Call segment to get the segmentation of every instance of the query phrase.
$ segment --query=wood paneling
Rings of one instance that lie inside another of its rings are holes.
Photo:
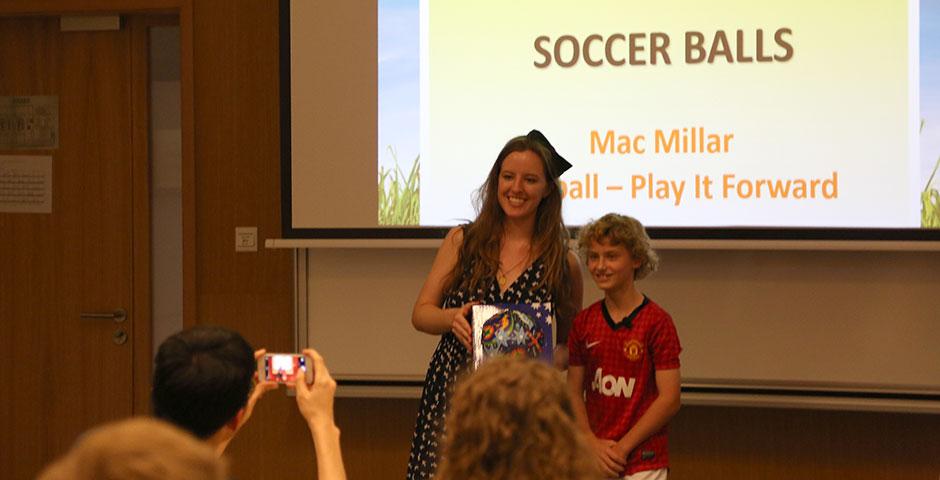
[[[0,6],[0,14],[9,15],[32,15],[85,14],[142,12],[153,13],[177,13],[180,7],[191,2],[193,0],[4,0]]]
[[[340,398],[336,400],[335,413],[336,421],[342,432],[342,444],[347,474],[350,479],[404,479],[418,404],[417,400],[405,399],[368,399]]]
[[[743,478],[769,480],[802,478],[819,480],[936,479],[940,473],[940,415],[797,410],[699,407],[683,407],[672,423],[670,434],[672,478],[691,479],[716,479]]]
[[[194,75],[194,181],[195,243],[183,247],[194,248],[195,294],[193,309],[196,323],[225,325],[242,333],[255,348],[265,347],[270,351],[289,351],[293,349],[292,252],[259,248],[258,252],[236,253],[234,249],[235,226],[257,226],[261,246],[266,238],[280,237],[278,60],[277,1],[244,0],[199,0],[193,3]],[[291,399],[281,389],[263,399],[249,423],[228,448],[234,478],[312,478],[314,474],[313,452],[308,431]],[[187,324],[193,322],[187,307]]]

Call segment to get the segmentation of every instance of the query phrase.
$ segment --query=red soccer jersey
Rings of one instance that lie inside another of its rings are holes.
[[[675,327],[670,315],[655,303],[644,297],[643,303],[627,317],[617,324],[612,320],[602,299],[576,315],[568,340],[570,366],[584,366],[584,388],[587,414],[591,429],[598,438],[619,441],[646,411],[658,395],[654,371],[680,368],[679,355],[681,348]],[[625,474],[668,467],[668,447],[667,426],[642,443],[630,453]]]

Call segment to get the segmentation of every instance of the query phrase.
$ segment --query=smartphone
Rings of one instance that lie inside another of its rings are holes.
[[[296,353],[269,353],[258,359],[258,374],[260,381],[271,381],[284,384],[294,383],[298,374],[303,374],[307,383],[312,383],[313,379],[313,367],[307,368],[309,359],[302,354]]]

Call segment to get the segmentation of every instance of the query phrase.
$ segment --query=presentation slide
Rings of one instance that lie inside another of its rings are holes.
[[[747,0],[636,2],[589,0],[582,2],[378,0],[376,15],[375,177],[378,183],[375,226],[451,226],[475,218],[473,198],[506,140],[539,128],[573,167],[560,178],[566,224],[575,227],[611,211],[633,215],[651,227],[736,227],[926,229],[940,226],[940,1],[856,0],[770,2]]]

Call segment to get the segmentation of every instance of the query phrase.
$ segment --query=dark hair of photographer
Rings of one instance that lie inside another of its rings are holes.
[[[256,364],[251,346],[237,333],[222,327],[208,326],[199,326],[175,334],[162,343],[155,358],[155,371],[153,379],[152,402],[155,416],[173,423],[201,438],[206,439],[235,417],[241,408],[245,407],[252,387],[252,378],[256,369]]]

